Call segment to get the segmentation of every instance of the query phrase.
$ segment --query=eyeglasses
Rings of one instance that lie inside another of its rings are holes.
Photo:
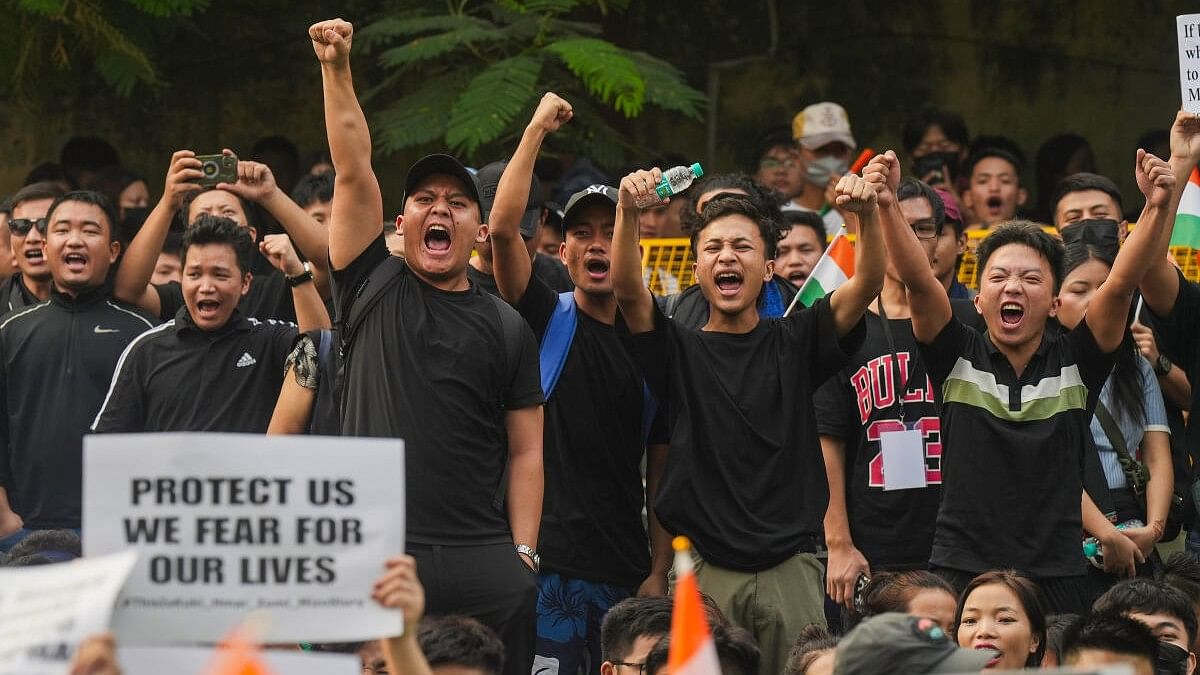
[[[47,233],[48,223],[48,219],[44,217],[39,219],[18,218],[10,219],[8,223],[10,231],[14,234],[21,236],[27,235],[31,228],[36,227],[39,232],[43,234]]]
[[[639,663],[619,662],[612,662],[612,665],[616,667],[620,667],[622,666],[637,669],[639,675],[643,674],[646,667],[646,662]]]
[[[761,169],[771,170],[781,168],[791,169],[798,166],[798,162],[793,159],[785,159],[781,160],[776,158],[767,157],[760,160],[759,165]]]
[[[918,239],[923,240],[929,240],[936,239],[940,233],[940,229],[934,221],[930,219],[926,219],[910,224]]]

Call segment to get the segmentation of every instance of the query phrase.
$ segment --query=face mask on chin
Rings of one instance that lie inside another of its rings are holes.
[[[827,185],[832,177],[845,175],[849,169],[849,161],[830,156],[808,160],[806,168],[806,180],[823,187]]]

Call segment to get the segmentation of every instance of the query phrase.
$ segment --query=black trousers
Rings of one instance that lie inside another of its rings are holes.
[[[536,639],[537,576],[521,560],[511,543],[476,546],[450,546],[409,543],[407,551],[416,561],[418,575],[426,593],[426,614],[430,616],[463,615],[473,617],[496,632],[505,646],[505,659],[503,675],[531,675]]]
[[[1047,615],[1064,613],[1085,614],[1089,611],[1093,600],[1087,575],[1082,574],[1078,576],[1063,577],[1033,578],[1032,581],[1039,587],[1047,604],[1045,611]],[[974,573],[946,568],[935,567],[931,571],[946,580],[960,597],[968,584],[978,575]]]

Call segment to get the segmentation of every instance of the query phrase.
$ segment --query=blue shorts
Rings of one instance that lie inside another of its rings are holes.
[[[532,675],[575,675],[581,670],[590,675],[599,675],[601,662],[601,623],[608,610],[617,603],[633,595],[633,590],[608,584],[564,577],[556,573],[539,574],[538,587],[536,653]]]

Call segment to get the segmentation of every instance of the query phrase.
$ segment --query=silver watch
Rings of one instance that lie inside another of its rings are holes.
[[[525,544],[517,544],[515,547],[517,553],[522,554],[530,558],[533,563],[535,572],[540,572],[540,557],[533,548]]]

